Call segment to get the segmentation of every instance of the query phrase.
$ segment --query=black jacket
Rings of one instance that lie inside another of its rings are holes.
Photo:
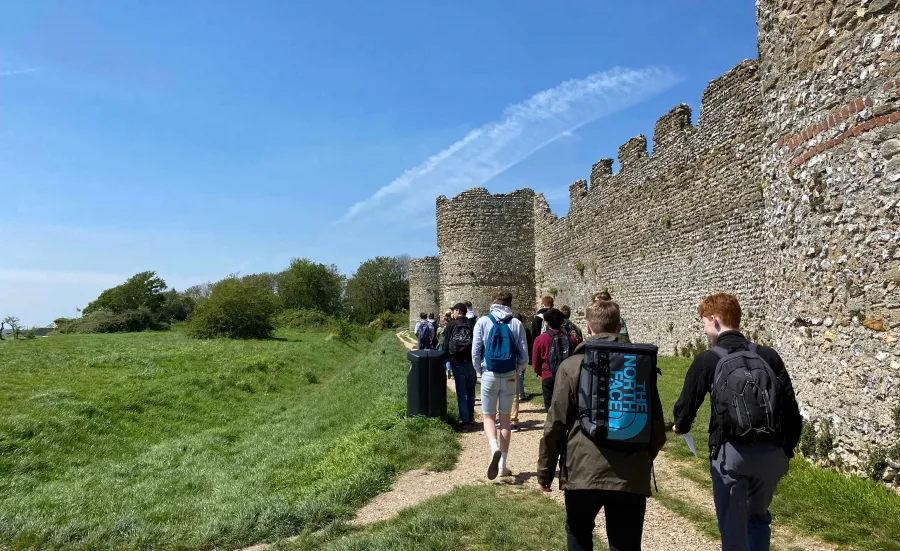
[[[533,365],[532,351],[534,340],[542,333],[544,320],[538,316],[547,312],[550,308],[541,308],[533,318],[531,324],[530,335],[526,332],[529,357],[529,364]]]
[[[472,354],[471,345],[467,350],[459,352],[455,358],[449,354],[449,344],[452,340],[454,331],[459,327],[463,325],[468,326],[474,334],[474,326],[477,319],[475,318],[470,319],[465,317],[461,317],[450,321],[444,328],[444,337],[441,349],[447,352],[450,360],[456,364],[472,362]]]
[[[682,392],[674,407],[675,426],[679,433],[685,434],[690,431],[698,410],[712,387],[715,369],[719,359],[715,352],[709,350],[697,355],[687,373]],[[802,427],[802,421],[791,380],[781,357],[771,348],[759,346],[758,353],[770,366],[782,385],[779,416],[781,431],[780,442],[788,457],[793,457],[793,451],[799,440]],[[739,331],[728,331],[719,335],[716,345],[732,351],[744,347],[750,342]],[[709,424],[709,443],[710,449],[727,441],[720,427],[716,416],[712,413]]]

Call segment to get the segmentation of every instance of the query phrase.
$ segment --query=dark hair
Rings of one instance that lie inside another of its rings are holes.
[[[427,318],[427,314],[423,312],[419,314],[421,319],[425,319]]]
[[[451,309],[452,310],[461,311],[462,313],[466,313],[467,309],[467,307],[465,303],[460,302],[460,303],[455,304]]]
[[[547,295],[543,297],[541,301],[542,307],[553,307],[554,305],[554,301],[553,297]]]
[[[563,323],[565,318],[560,310],[553,308],[549,308],[543,315],[545,320],[551,329],[560,329]]]
[[[429,313],[428,316],[429,319],[433,319],[435,318],[435,314],[432,312],[433,313]]]
[[[467,300],[463,302],[467,308],[467,309],[471,309],[472,307],[472,302],[468,300]]]
[[[511,306],[513,295],[509,291],[499,290],[493,294],[493,303],[507,306]]]
[[[563,315],[565,319],[569,319],[571,315],[571,310],[569,306],[567,305],[562,305],[559,309],[559,310]]]

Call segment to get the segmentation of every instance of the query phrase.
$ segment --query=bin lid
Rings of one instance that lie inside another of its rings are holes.
[[[435,358],[442,357],[446,355],[445,351],[441,350],[430,349],[422,350],[417,349],[408,351],[407,355],[407,359],[411,361],[415,359],[422,358]]]

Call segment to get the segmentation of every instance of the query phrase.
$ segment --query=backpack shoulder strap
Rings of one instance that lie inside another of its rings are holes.
[[[487,316],[492,322],[493,323],[497,324],[497,319],[490,313],[488,313]]]
[[[754,342],[750,342],[748,346],[748,350],[753,353],[758,354],[758,350],[759,346],[758,344]]]
[[[723,347],[721,346],[716,346],[711,349],[712,353],[713,352],[721,359],[725,358],[729,353],[729,351]]]

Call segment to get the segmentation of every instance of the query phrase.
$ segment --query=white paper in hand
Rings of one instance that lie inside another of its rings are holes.
[[[693,437],[689,434],[684,434],[683,436],[689,448],[689,449],[696,458],[697,454]]]

